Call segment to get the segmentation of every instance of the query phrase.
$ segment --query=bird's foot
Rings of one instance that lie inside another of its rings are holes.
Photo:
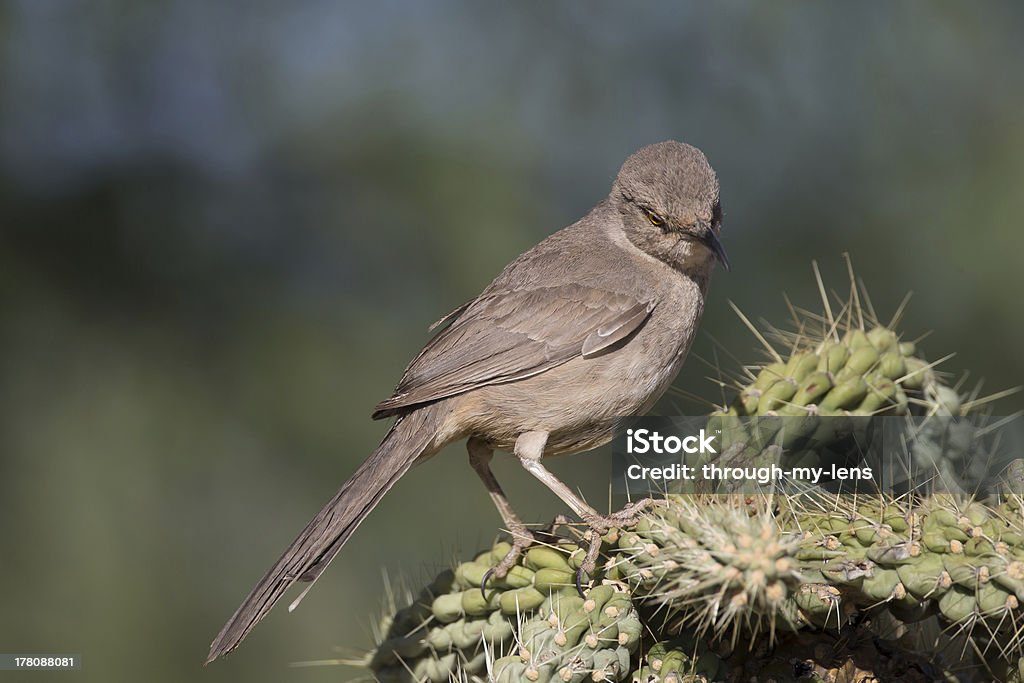
[[[490,579],[503,579],[526,550],[536,543],[554,544],[559,541],[557,534],[559,527],[574,525],[574,523],[570,518],[564,515],[557,515],[546,528],[536,531],[532,531],[523,524],[509,524],[509,530],[513,538],[512,547],[499,563],[486,572],[481,583],[481,592],[486,599],[486,588]]]
[[[579,594],[585,598],[582,587],[585,578],[594,575],[604,535],[616,528],[625,528],[635,525],[650,508],[662,505],[665,501],[647,498],[630,503],[621,510],[607,515],[589,515],[583,519],[589,528],[589,545],[584,559],[576,573],[576,587]]]
[[[509,531],[512,536],[512,547],[499,562],[485,573],[481,583],[481,593],[486,600],[486,590],[488,583],[491,579],[503,579],[516,563],[525,550],[541,540],[542,534],[533,532],[524,525],[520,524],[510,524]]]

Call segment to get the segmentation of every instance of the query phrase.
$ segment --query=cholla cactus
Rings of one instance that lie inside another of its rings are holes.
[[[486,589],[481,587],[488,570],[508,552],[509,544],[502,543],[438,577],[413,604],[400,611],[386,623],[386,636],[365,662],[380,681],[446,681],[452,676],[486,676],[504,681],[546,682],[556,676],[560,681],[580,683],[588,676],[601,680],[623,680],[630,672],[630,656],[640,641],[641,626],[625,584],[609,582],[589,588],[583,597],[577,594],[574,576],[584,553],[577,545],[567,542],[531,548],[504,578],[488,581]]]
[[[937,617],[949,636],[959,636],[989,660],[990,672],[1011,667],[1024,653],[1020,631],[1024,618],[1024,502],[1015,493],[1006,502],[993,506],[941,494],[912,502],[881,496],[856,500],[848,496],[810,498],[741,496],[674,497],[631,529],[610,533],[600,574],[581,597],[572,583],[580,548],[569,542],[531,549],[508,577],[481,592],[480,584],[486,571],[507,549],[504,543],[440,576],[413,605],[395,615],[387,636],[366,661],[380,681],[442,681],[452,676],[516,683],[641,680],[678,674],[679,680],[732,680],[730,672],[768,671],[768,661],[778,668],[779,648],[794,647],[794,636],[818,633],[844,638],[868,617],[884,613],[906,625]],[[839,655],[833,650],[828,659],[807,664],[827,670]],[[674,652],[664,663],[659,664],[658,646]]]
[[[624,533],[608,566],[634,581],[635,598],[665,613],[658,632],[670,634],[685,630],[736,643],[738,634],[755,637],[764,630],[772,637],[779,626],[791,629],[810,626],[837,630],[882,608],[906,624],[937,615],[950,631],[971,637],[978,646],[1009,657],[1024,654],[1020,629],[1024,621],[1024,523],[1017,495],[997,507],[938,494],[916,501],[887,497],[809,496],[768,498],[719,496],[671,498],[668,509]]]
[[[631,673],[631,655],[639,644],[642,627],[629,593],[622,587],[612,583],[592,587],[584,596],[560,594],[552,594],[541,606],[536,614],[521,622],[512,654],[494,660],[490,674],[493,679],[504,683],[561,681],[565,683],[581,683],[585,680],[600,681],[622,681]]]
[[[842,681],[956,681],[956,676],[894,642],[882,640],[864,627],[851,627],[838,636],[825,632],[804,631],[788,634],[769,647],[764,643],[754,644],[754,651],[747,656],[740,656],[696,638],[688,633],[668,641],[655,643],[646,650],[632,679],[633,683],[705,683],[709,681],[759,681],[816,683]]]
[[[656,608],[659,621],[658,633],[673,634],[689,628],[699,637],[718,638],[729,637],[734,645],[741,636],[758,637],[764,630],[771,639],[778,627],[794,628],[803,623],[791,600],[803,581],[796,558],[800,537],[780,527],[768,506],[753,504],[749,498],[718,496],[671,497],[668,505],[619,535],[617,546],[606,565],[606,571],[629,582],[645,607]]]
[[[845,413],[868,416],[879,414],[905,415],[911,411],[910,395],[922,401],[935,401],[935,410],[940,409],[939,397],[954,404],[948,407],[943,403],[940,408],[947,411],[960,409],[956,393],[939,384],[930,366],[916,355],[916,344],[899,341],[894,331],[877,325],[867,331],[857,328],[847,331],[841,338],[803,339],[801,346],[809,346],[762,368],[748,386],[743,387],[729,408],[723,414],[739,416],[770,415],[837,415]]]
[[[826,492],[672,495],[632,527],[605,535],[598,571],[579,594],[574,579],[585,554],[581,540],[565,533],[527,551],[505,577],[483,584],[487,572],[510,548],[502,543],[440,576],[409,606],[385,621],[385,635],[364,662],[383,683],[438,683],[453,679],[510,683],[575,683],[630,680],[634,683],[684,683],[700,681],[974,680],[1024,681],[1024,460],[1007,467],[1000,494],[985,500],[966,494],[979,474],[964,466],[970,440],[954,421],[924,422],[906,458],[954,483],[951,493],[924,493],[912,487],[898,495],[875,492],[853,495]],[[773,356],[765,364],[745,367],[734,398],[709,419],[792,417],[798,434],[831,437],[817,420],[830,416],[954,417],[967,415],[986,399],[961,395],[896,330],[895,321],[882,325],[853,285],[849,298],[835,307],[823,295],[824,313],[798,312],[795,333],[769,332],[784,354],[769,346],[766,336],[754,330]],[[935,626],[929,639],[914,638],[924,625]],[[777,455],[790,443],[778,438],[771,445]],[[749,432],[722,435],[754,442]],[[740,454],[760,458],[767,450]]]
[[[790,415],[960,415],[968,409],[954,388],[946,385],[934,368],[949,356],[930,364],[920,354],[915,342],[902,339],[897,327],[902,311],[885,323],[875,313],[863,288],[858,285],[850,269],[850,292],[845,300],[834,300],[828,296],[815,265],[823,311],[819,313],[792,308],[794,332],[787,332],[771,325],[763,334],[737,309],[738,314],[761,342],[768,355],[768,362],[744,367],[743,377],[736,382],[736,396],[728,406],[714,414],[739,416]]]
[[[785,468],[823,465],[818,446],[829,449],[828,459],[840,466],[855,464],[864,456],[863,446],[879,423],[868,418],[887,417],[885,431],[893,437],[898,422],[900,448],[872,454],[883,459],[887,487],[896,493],[944,490],[970,495],[990,487],[999,466],[979,454],[977,419],[981,407],[1016,390],[985,397],[961,393],[936,367],[953,354],[932,362],[926,361],[915,342],[906,340],[897,329],[901,313],[884,322],[875,313],[862,286],[857,285],[851,269],[849,294],[844,298],[826,295],[819,274],[818,281],[823,311],[818,313],[792,307],[792,332],[765,323],[762,330],[739,314],[762,344],[768,356],[764,362],[745,366],[732,380],[722,380],[723,388],[731,384],[735,391],[711,414],[708,427],[722,432],[725,464],[779,464]]]

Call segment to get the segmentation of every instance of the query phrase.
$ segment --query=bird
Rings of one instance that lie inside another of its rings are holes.
[[[584,570],[592,571],[601,533],[634,521],[644,506],[643,500],[610,515],[601,515],[543,465],[547,457],[589,451],[611,441],[617,420],[647,413],[676,377],[694,339],[716,261],[729,271],[730,263],[720,238],[722,219],[718,178],[703,152],[692,145],[670,140],[640,148],[625,160],[607,196],[576,222],[547,237],[507,265],[481,293],[430,326],[435,334],[406,368],[392,395],[376,406],[372,418],[396,418],[380,444],[310,522],[251,591],[211,643],[207,664],[236,648],[295,582],[310,583],[289,609],[297,605],[362,522],[401,477],[451,443],[466,439],[468,457],[514,540],[511,550],[493,569],[494,576],[503,576],[535,538],[513,509],[489,466],[495,450],[513,453],[523,467],[558,496],[593,532]]]

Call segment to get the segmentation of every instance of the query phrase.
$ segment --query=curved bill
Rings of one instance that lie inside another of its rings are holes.
[[[724,267],[726,271],[730,271],[731,267],[729,259],[721,242],[713,230],[708,229],[705,233],[702,241],[714,254]]]

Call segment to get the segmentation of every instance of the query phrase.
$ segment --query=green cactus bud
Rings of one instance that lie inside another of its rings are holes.
[[[988,582],[990,575],[988,568],[984,563],[976,563],[970,558],[965,555],[950,555],[943,557],[944,567],[954,584],[973,590]]]
[[[884,327],[875,327],[867,333],[868,340],[877,350],[881,352],[893,349],[898,349],[898,338],[894,332]]]
[[[547,546],[533,546],[527,550],[524,565],[535,572],[542,569],[555,569],[568,572],[572,572],[573,570],[568,561],[565,553]]]
[[[455,621],[463,616],[462,601],[461,593],[440,596],[433,601],[432,608],[434,617],[443,623]]]
[[[496,592],[492,592],[489,597],[485,597],[480,590],[474,589],[465,590],[461,595],[461,605],[463,613],[472,616],[485,616],[498,607],[499,596]]]
[[[1019,614],[1019,601],[1016,596],[994,583],[985,583],[978,586],[975,593],[976,610],[990,619],[1003,615],[1014,615]]]
[[[945,618],[953,623],[967,622],[975,616],[976,604],[973,593],[959,587],[953,587],[942,594],[937,603],[938,609]]]
[[[838,372],[845,366],[850,354],[850,350],[845,344],[828,342],[826,343],[819,356],[819,361],[817,367],[818,371],[834,374]]]
[[[817,371],[806,376],[800,384],[791,402],[800,406],[805,406],[817,402],[817,400],[832,388],[832,381],[827,372]]]
[[[488,622],[484,620],[470,620],[452,623],[446,630],[449,634],[452,645],[456,648],[469,651],[468,650],[474,648],[481,640],[484,629]]]
[[[634,653],[639,645],[643,634],[643,624],[637,619],[624,619],[617,622],[618,634],[616,639],[619,646],[623,648],[630,653]]]
[[[992,582],[998,585],[1016,596],[1018,600],[1024,602],[1024,561],[1017,559],[1005,561],[1005,564],[996,563],[995,571],[992,574]]]
[[[757,410],[757,414],[761,415],[776,410],[790,400],[796,392],[797,388],[797,383],[791,379],[787,378],[776,383],[763,393],[759,400]]]
[[[790,359],[786,366],[786,377],[797,383],[801,382],[807,375],[816,370],[819,360],[817,355],[809,351],[807,352],[795,353]]]
[[[852,351],[845,366],[837,373],[837,380],[844,380],[853,377],[862,377],[875,367],[879,360],[879,356],[878,351],[873,347],[867,346],[858,348]]]
[[[489,642],[501,643],[506,642],[512,637],[513,633],[512,623],[506,617],[502,612],[495,612],[490,615],[482,633],[482,638]]]
[[[563,570],[545,567],[537,570],[535,574],[534,582],[534,586],[541,591],[546,591],[552,589],[557,590],[567,587],[574,586],[576,573],[570,570]]]
[[[532,587],[524,587],[502,593],[499,598],[499,605],[501,613],[505,615],[512,616],[531,611],[539,607],[546,600],[546,595],[536,588]]]
[[[838,619],[837,609],[841,601],[841,593],[836,587],[820,584],[804,583],[794,597],[794,601],[800,612],[802,618],[809,623],[822,627],[828,626],[830,621],[835,624]]]
[[[611,585],[599,585],[593,587],[588,591],[582,607],[583,611],[589,614],[602,610],[605,605],[613,596],[615,592],[615,588]]]
[[[767,389],[776,382],[786,376],[786,363],[771,363],[762,369],[750,387],[762,391]]]
[[[874,347],[865,332],[859,329],[852,329],[846,333],[842,341],[853,351],[862,348],[868,347],[873,349]]]
[[[878,602],[889,601],[896,596],[898,587],[903,587],[897,571],[875,567],[869,576],[865,577],[860,587],[863,594],[870,600]]]
[[[904,357],[894,350],[881,355],[879,359],[877,371],[884,377],[893,380],[899,379],[906,374],[906,363]]]
[[[493,665],[493,668],[495,680],[501,683],[520,683],[527,680],[525,676],[526,666],[518,657],[512,656],[507,656],[496,660]]]
[[[759,402],[764,390],[748,387],[739,394],[731,409],[735,413],[739,415],[749,415],[756,414]]]
[[[906,357],[904,362],[905,364],[905,374],[901,379],[901,384],[905,389],[919,391],[923,389],[926,385],[931,385],[935,379],[931,369],[925,361],[914,357]]]
[[[943,410],[939,414],[948,415],[959,415],[962,403],[958,394],[953,388],[940,385],[934,387],[934,399],[936,403]]]
[[[856,409],[856,413],[870,415],[893,405],[897,390],[895,382],[890,378],[875,374],[868,381],[868,394]]]
[[[868,386],[863,377],[855,376],[843,380],[821,401],[820,408],[827,410],[834,410],[851,409],[863,401],[868,392]]]
[[[474,562],[461,563],[455,570],[455,577],[457,584],[464,588],[480,587],[484,576],[491,570],[490,566]]]

